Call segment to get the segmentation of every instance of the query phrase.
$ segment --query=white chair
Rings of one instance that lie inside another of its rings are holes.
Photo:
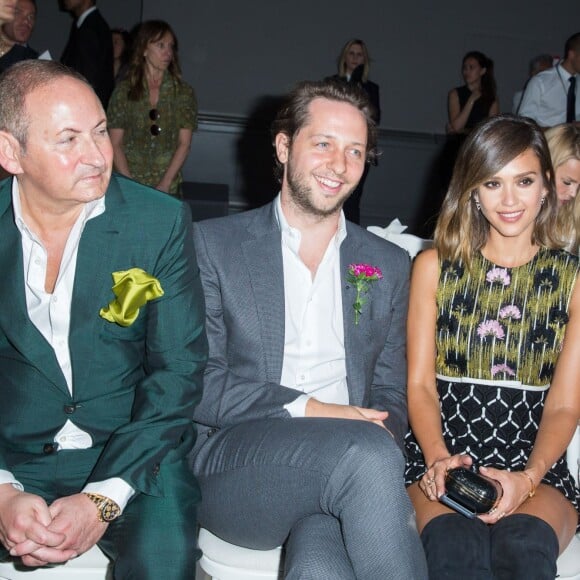
[[[421,251],[433,247],[433,240],[423,239],[411,234],[402,233],[407,229],[407,226],[403,225],[397,217],[386,227],[374,226],[368,226],[366,230],[395,244],[404,249],[408,252],[412,259]]]
[[[558,560],[558,576],[559,580],[580,580],[580,533],[578,533],[566,549],[560,556]],[[575,477],[577,484],[580,485],[580,424],[576,430],[574,437],[568,448],[567,459],[570,470]]]
[[[208,575],[211,580],[278,580],[280,573],[281,547],[267,551],[253,550],[234,545],[226,542],[202,527],[199,534],[199,546],[203,553],[200,563],[201,569]],[[575,536],[570,544],[558,560],[558,580],[580,580],[580,533]],[[580,425],[568,449],[567,458],[570,470],[575,477],[577,482],[580,481]]]
[[[198,540],[199,546],[203,553],[199,563],[202,570],[208,575],[211,580],[277,580],[280,576],[281,555],[282,551],[281,547],[266,551],[248,549],[225,542],[205,529],[201,527]]]
[[[0,580],[108,580],[112,578],[109,574],[109,561],[96,545],[88,551],[77,558],[71,560],[64,564],[47,567],[38,568],[34,570],[15,564],[11,561],[0,562]]]

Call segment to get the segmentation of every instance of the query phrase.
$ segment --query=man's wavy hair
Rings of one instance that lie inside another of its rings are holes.
[[[463,261],[469,268],[473,257],[486,243],[490,228],[489,222],[477,208],[474,196],[480,186],[526,150],[532,150],[540,164],[541,176],[547,191],[544,202],[536,219],[531,241],[547,248],[561,248],[565,245],[555,230],[557,206],[553,168],[547,143],[541,128],[531,119],[509,115],[499,115],[483,121],[469,135],[459,152],[448,191],[442,205],[434,236],[435,246],[438,251],[440,260]]]
[[[271,129],[272,144],[275,145],[276,134],[283,133],[289,138],[290,147],[296,134],[310,121],[309,106],[316,99],[324,99],[351,104],[364,115],[367,126],[366,162],[374,163],[378,155],[377,146],[377,128],[372,116],[372,106],[365,92],[358,87],[338,80],[328,79],[321,81],[303,81],[297,85],[287,98],[272,124]],[[275,163],[274,174],[281,183],[283,172],[283,166],[275,156]]]

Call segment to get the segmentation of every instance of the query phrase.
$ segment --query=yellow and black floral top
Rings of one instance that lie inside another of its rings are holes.
[[[529,263],[515,268],[504,268],[495,265],[480,255],[475,257],[470,271],[460,263],[442,262],[437,297],[438,314],[436,343],[437,347],[436,372],[450,378],[469,377],[474,379],[515,382],[530,386],[545,386],[550,383],[556,362],[561,349],[568,317],[569,303],[578,272],[578,258],[566,252],[558,250],[541,249]]]

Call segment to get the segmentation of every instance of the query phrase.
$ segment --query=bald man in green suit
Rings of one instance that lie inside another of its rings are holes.
[[[185,459],[196,438],[190,417],[201,395],[201,379],[207,356],[203,295],[193,246],[190,215],[180,201],[111,173],[113,154],[106,127],[106,116],[96,95],[83,78],[56,62],[24,61],[0,77],[0,164],[15,177],[0,183],[0,347],[0,538],[0,556],[18,557],[28,567],[63,562],[98,544],[114,560],[114,578],[182,580],[194,578],[196,518],[199,490]]]

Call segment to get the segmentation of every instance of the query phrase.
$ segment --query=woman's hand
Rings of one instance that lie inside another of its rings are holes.
[[[477,100],[481,97],[481,91],[478,89],[474,89],[471,93],[470,97],[468,98],[468,102],[473,106]]]
[[[523,471],[508,472],[510,471],[491,468],[481,467],[479,471],[483,475],[499,482],[504,490],[501,498],[496,507],[486,514],[478,516],[482,521],[488,524],[494,524],[505,516],[512,513],[530,497],[530,493],[535,487],[532,480]]]
[[[441,495],[445,492],[445,476],[449,470],[458,467],[464,467],[469,468],[472,464],[472,458],[464,454],[456,454],[456,455],[445,457],[434,461],[425,473],[419,483],[420,488],[429,500],[434,501],[438,500]]]
[[[171,180],[168,180],[165,176],[158,184],[156,187],[157,190],[167,193],[169,193],[171,185]]]

